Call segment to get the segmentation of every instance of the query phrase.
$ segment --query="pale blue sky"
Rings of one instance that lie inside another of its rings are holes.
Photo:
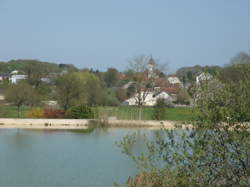
[[[195,65],[222,65],[228,62],[232,56],[241,51],[247,51],[250,46],[250,0],[0,0],[0,61],[28,58],[60,63],[71,63],[81,68],[86,67],[103,70],[109,67],[115,67],[123,71],[127,66],[127,61],[135,56],[143,54],[151,54],[163,63],[167,62],[172,72],[180,67]]]

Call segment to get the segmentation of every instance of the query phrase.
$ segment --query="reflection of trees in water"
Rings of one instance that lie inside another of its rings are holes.
[[[18,129],[15,129],[14,140],[13,138],[14,142],[13,143],[15,144],[12,144],[19,148],[27,147],[32,146],[34,140],[33,139],[29,134],[26,133],[29,133],[22,130]]]

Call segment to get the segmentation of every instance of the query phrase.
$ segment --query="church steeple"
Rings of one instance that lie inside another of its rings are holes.
[[[154,58],[153,60],[152,54],[149,60],[147,65],[148,73],[148,78],[152,78],[154,75],[154,69],[156,64]]]
[[[150,58],[148,62],[148,65],[150,65],[154,66],[156,64],[154,59],[153,58],[151,54],[150,57]]]

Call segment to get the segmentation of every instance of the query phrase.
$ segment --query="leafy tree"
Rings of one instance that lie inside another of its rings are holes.
[[[250,63],[250,55],[246,53],[242,52],[238,54],[231,59],[230,64],[230,65],[241,64]]]
[[[116,86],[117,83],[119,79],[119,71],[118,73],[117,69],[113,68],[108,68],[107,72],[105,74],[104,79],[107,85],[107,87],[111,87]]]
[[[118,100],[122,102],[126,99],[127,99],[127,93],[126,89],[120,88],[116,90],[116,96],[118,99]]]
[[[218,79],[223,82],[225,83],[229,83],[233,81],[234,82],[238,82],[242,80],[249,73],[248,70],[250,66],[250,61],[249,63],[235,64],[233,64],[229,66],[224,67],[220,72],[219,76],[218,74]]]
[[[30,84],[35,86],[36,89],[42,82],[42,78],[47,78],[47,77],[49,74],[49,68],[48,64],[44,63],[34,60],[27,60],[25,65],[24,66],[24,70],[27,75],[27,79]]]
[[[124,72],[124,73],[126,77],[127,80],[129,81],[133,80],[134,75],[134,71],[131,69],[129,69]]]
[[[7,101],[15,105],[18,109],[18,117],[22,116],[21,115],[21,106],[25,105],[29,105],[33,106],[34,104],[39,102],[39,99],[34,89],[34,88],[24,81],[21,81],[17,83],[19,84],[14,84],[8,87],[5,91],[5,97]]]
[[[116,96],[115,97],[115,93],[114,89],[103,89],[103,90],[101,94],[101,100],[100,105],[109,106],[118,106],[120,104]]]
[[[99,78],[92,73],[88,72],[70,72],[72,73],[67,73],[63,75],[58,78],[56,86],[57,92],[56,91],[57,99],[58,99],[61,106],[66,110],[70,107],[81,104],[96,105],[98,105],[101,101],[103,90]]]
[[[83,84],[77,73],[68,73],[59,77],[56,84],[56,97],[59,102],[59,104],[64,108],[62,109],[66,110],[70,107],[84,102],[84,89]]]
[[[103,88],[102,88],[99,80],[95,75],[91,74],[91,76],[86,80],[86,84],[85,86],[87,93],[86,103],[89,105],[93,105],[92,106],[100,104],[103,91]]]

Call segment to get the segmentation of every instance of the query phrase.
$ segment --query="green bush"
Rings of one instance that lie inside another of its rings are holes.
[[[69,116],[70,117],[76,119],[93,119],[94,117],[94,112],[91,107],[90,107],[86,105],[78,105],[80,106],[75,106],[70,109],[68,114]]]

